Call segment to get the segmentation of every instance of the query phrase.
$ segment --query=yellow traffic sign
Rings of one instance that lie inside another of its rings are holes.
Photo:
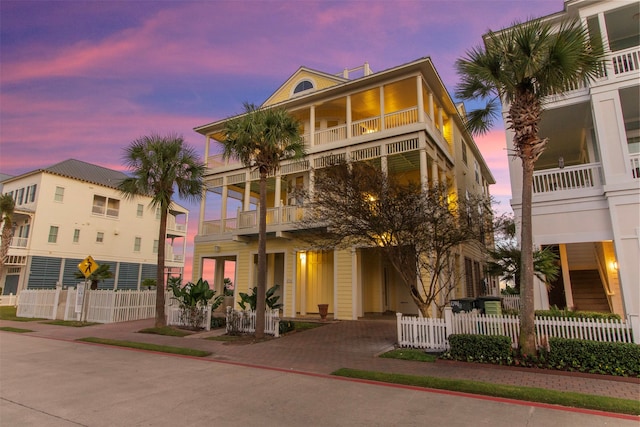
[[[83,273],[86,278],[88,278],[91,274],[97,270],[99,266],[89,254],[80,264],[79,262],[78,266],[79,270]]]

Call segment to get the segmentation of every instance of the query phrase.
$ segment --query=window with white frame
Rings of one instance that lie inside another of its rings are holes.
[[[59,228],[58,226],[50,226],[50,229],[48,239],[48,243],[57,243],[57,239]]]
[[[96,239],[96,243],[104,243],[104,232],[97,232]]]
[[[475,163],[475,180],[479,185],[480,181],[480,167],[478,162],[476,160]]]
[[[143,217],[144,207],[142,204],[137,204],[137,217],[141,218]]]
[[[74,229],[73,242],[74,243],[78,243],[79,241],[80,233],[80,229]]]
[[[92,213],[98,215],[103,215],[116,218],[119,216],[119,208],[120,200],[106,197],[104,196],[94,195]]]
[[[160,241],[156,239],[155,241],[154,239],[153,246],[153,253],[158,253],[159,242]]]
[[[141,246],[141,237],[135,237],[134,242],[134,252],[140,252]]]
[[[462,149],[462,159],[465,165],[468,164],[467,145],[464,140],[461,141]]]
[[[62,187],[57,186],[55,191],[54,200],[54,201],[59,202],[63,202],[64,194],[64,190],[66,190]]]

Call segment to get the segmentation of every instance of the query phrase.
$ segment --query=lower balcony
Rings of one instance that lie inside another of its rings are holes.
[[[202,231],[202,235],[234,234],[249,234],[257,232],[259,212],[256,210],[238,212],[238,217],[215,220],[204,221]],[[294,224],[304,219],[304,215],[305,209],[300,206],[291,205],[272,208],[268,208],[266,220],[267,226],[283,226],[290,229],[296,228]]]
[[[581,165],[535,171],[533,177],[533,194],[536,195],[548,193],[554,193],[599,188],[603,188],[602,173],[602,168],[600,163],[590,163]]]

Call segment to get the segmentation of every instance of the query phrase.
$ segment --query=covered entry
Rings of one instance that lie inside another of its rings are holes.
[[[334,255],[333,251],[304,251],[297,253],[296,268],[296,302],[297,312],[302,315],[309,313],[319,313],[318,304],[328,304],[328,313],[334,313]]]

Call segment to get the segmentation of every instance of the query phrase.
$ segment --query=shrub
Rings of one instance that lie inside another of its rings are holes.
[[[593,319],[621,320],[621,316],[617,314],[613,313],[590,312],[586,311],[580,311],[562,310],[554,306],[548,310],[536,310],[534,315],[541,317],[559,317],[570,318]]]
[[[257,300],[257,287],[253,287],[250,294],[241,292],[238,293],[240,300],[238,304],[243,311],[249,309],[255,312]],[[267,290],[265,294],[265,304],[268,309],[280,309],[283,305],[277,302],[280,297],[274,294],[280,286],[276,284]],[[247,305],[249,306],[247,309]]]
[[[281,335],[291,331],[295,329],[295,324],[293,321],[289,320],[281,320],[279,323],[279,334]]]
[[[175,299],[179,301],[181,313],[181,320],[193,329],[197,329],[204,320],[205,313],[204,309],[207,305],[215,296],[215,291],[210,289],[207,281],[200,278],[197,283],[188,282],[184,287],[180,287],[182,281],[178,278],[172,278],[169,283],[169,287],[172,291]],[[222,303],[223,297],[219,296],[212,301],[212,311]]]
[[[210,325],[211,329],[219,328],[227,326],[226,325],[226,318],[217,317],[213,317],[212,316]]]
[[[640,376],[640,346],[632,343],[622,343],[600,342],[576,339],[550,338],[549,342],[550,350],[547,356],[548,366],[554,369],[620,376]]]
[[[453,334],[448,337],[450,345],[450,349],[447,357],[457,360],[475,362],[501,364],[510,364],[512,357],[511,339],[507,336],[495,335],[491,336],[485,335]]]

